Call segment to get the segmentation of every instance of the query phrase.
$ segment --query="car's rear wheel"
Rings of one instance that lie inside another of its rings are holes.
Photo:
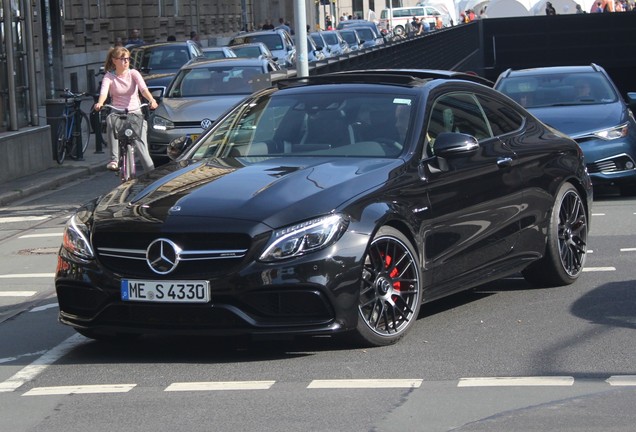
[[[546,251],[544,257],[524,270],[523,274],[526,280],[536,285],[543,286],[557,286],[571,284],[577,279],[583,270],[586,255],[588,226],[585,206],[580,194],[573,185],[566,183],[560,189],[556,197],[549,224]]]
[[[353,335],[357,342],[369,346],[382,346],[396,343],[413,325],[419,312],[421,301],[421,275],[416,252],[408,239],[399,231],[390,227],[382,227],[373,239],[365,255],[362,273],[358,307],[358,325]]]

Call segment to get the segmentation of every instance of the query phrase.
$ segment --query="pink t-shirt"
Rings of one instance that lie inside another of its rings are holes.
[[[130,68],[127,72],[119,76],[112,72],[108,72],[103,78],[101,86],[100,95],[106,95],[110,94],[111,98],[111,104],[120,109],[127,108],[129,111],[138,110],[141,104],[139,96],[139,92],[144,91],[147,87],[144,80],[139,71]]]

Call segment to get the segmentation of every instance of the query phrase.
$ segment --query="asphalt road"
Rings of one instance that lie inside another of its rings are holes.
[[[226,430],[249,431],[544,431],[633,431],[636,423],[636,361],[636,294],[633,268],[636,251],[636,198],[595,197],[587,270],[576,284],[563,288],[533,289],[520,278],[510,278],[424,306],[414,329],[396,346],[357,350],[328,337],[287,341],[199,338],[144,338],[132,344],[107,344],[90,341],[57,323],[57,308],[52,279],[63,226],[73,208],[118,183],[113,175],[105,172],[79,181],[65,189],[45,192],[0,209],[0,431],[207,431]]]

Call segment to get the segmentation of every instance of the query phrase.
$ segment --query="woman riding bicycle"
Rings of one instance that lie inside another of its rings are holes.
[[[154,165],[149,153],[147,143],[147,124],[140,109],[141,104],[139,92],[148,100],[151,109],[156,109],[158,105],[148,89],[142,76],[137,70],[129,69],[130,59],[130,52],[124,47],[114,47],[109,52],[106,59],[104,69],[106,73],[102,81],[101,88],[98,100],[93,107],[97,112],[103,107],[106,100],[110,94],[112,106],[122,109],[129,109],[129,115],[139,115],[142,128],[140,135],[141,140],[136,143],[143,167],[146,172],[153,169]],[[112,115],[107,118],[107,143],[110,148],[111,160],[107,165],[107,169],[118,171],[119,149],[114,132],[114,125],[115,119]]]

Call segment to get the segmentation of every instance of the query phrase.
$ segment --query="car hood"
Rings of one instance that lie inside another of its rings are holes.
[[[404,161],[393,159],[343,158],[272,158],[248,163],[248,158],[234,158],[179,162],[171,162],[139,178],[121,185],[99,200],[95,213],[95,222],[110,225],[119,221],[136,223],[147,222],[156,224],[201,225],[215,224],[225,226],[227,221],[242,221],[251,225],[262,223],[270,227],[279,227],[328,213],[339,208],[344,203],[366,191],[374,189],[387,182],[392,172],[402,166]]]
[[[215,121],[221,115],[230,108],[248,96],[246,93],[241,95],[210,96],[191,98],[164,98],[155,113],[160,116],[167,118],[174,122],[195,121],[200,121],[205,118]]]
[[[616,126],[626,121],[627,115],[626,109],[619,103],[613,103],[609,104],[603,104],[550,107],[529,108],[529,111],[543,122],[572,137],[576,137],[600,130]]]

